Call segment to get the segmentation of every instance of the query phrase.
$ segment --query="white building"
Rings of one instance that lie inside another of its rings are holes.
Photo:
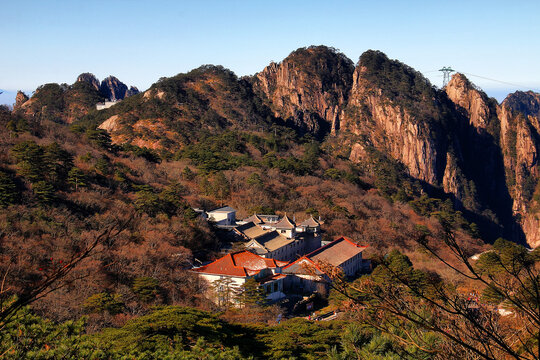
[[[115,101],[106,101],[102,103],[97,103],[96,105],[96,109],[99,110],[107,109],[111,107],[117,103],[119,101],[113,100]]]
[[[236,210],[228,206],[220,208],[207,212],[207,217],[208,221],[212,222],[219,226],[232,226],[236,224]]]

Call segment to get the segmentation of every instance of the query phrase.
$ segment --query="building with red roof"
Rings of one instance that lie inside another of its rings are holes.
[[[302,257],[286,266],[282,270],[283,274],[288,275],[286,287],[299,291],[316,291],[319,285],[327,283],[330,279],[323,269],[321,268],[323,264],[341,268],[346,276],[351,278],[362,272],[369,270],[370,262],[362,258],[362,252],[368,247],[360,245],[348,238],[341,236],[328,244]]]
[[[228,254],[206,265],[191,269],[196,273],[211,284],[213,288],[218,287],[218,292],[223,291],[235,291],[241,288],[244,283],[250,278],[254,278],[264,290],[269,300],[277,300],[285,296],[283,293],[283,281],[286,276],[281,273],[281,269],[289,262],[265,258],[248,251],[240,251]],[[226,286],[228,289],[220,289],[221,286]],[[221,300],[214,297],[214,300]]]

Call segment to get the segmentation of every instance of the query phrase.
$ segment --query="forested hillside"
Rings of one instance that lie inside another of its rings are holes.
[[[0,358],[167,358],[357,358],[441,358],[454,343],[440,330],[453,323],[452,335],[472,319],[458,317],[432,315],[420,322],[413,320],[436,303],[473,291],[478,293],[490,285],[441,265],[437,255],[462,272],[470,268],[462,260],[488,249],[500,252],[500,259],[484,259],[482,274],[489,270],[489,261],[505,265],[516,256],[525,262],[509,275],[537,268],[538,251],[530,253],[514,243],[537,245],[539,233],[539,95],[531,92],[511,94],[500,106],[458,73],[444,90],[437,89],[413,69],[377,51],[366,51],[356,65],[335,49],[319,46],[296,50],[280,63],[274,63],[252,77],[240,78],[221,66],[207,65],[170,78],[162,78],[141,94],[132,94],[108,109],[96,110],[95,104],[107,100],[90,74],[82,74],[73,85],[48,84],[38,88],[30,99],[23,99],[12,109],[0,107],[0,277],[0,310],[7,311],[14,304],[28,305],[0,318]],[[363,255],[373,260],[375,272],[352,283],[342,283],[320,299],[319,308],[342,313],[340,321],[317,323],[296,319],[278,322],[279,306],[257,305],[243,311],[218,307],[203,296],[208,285],[188,270],[198,263],[216,259],[230,239],[197,214],[193,208],[208,210],[226,205],[238,209],[238,219],[257,213],[287,215],[301,219],[311,215],[323,221],[323,241],[342,235],[369,247]],[[389,308],[382,294],[402,303],[412,323],[380,311]],[[483,342],[480,334],[451,353],[454,358],[467,358]],[[487,293],[486,302],[495,307],[515,291]],[[514,352],[525,354],[537,341],[533,326],[524,320],[531,341]],[[534,294],[517,299],[523,307],[535,315]],[[509,334],[517,324],[509,320],[500,325]],[[523,287],[527,291],[539,288],[530,278]],[[427,332],[425,323],[440,321]]]

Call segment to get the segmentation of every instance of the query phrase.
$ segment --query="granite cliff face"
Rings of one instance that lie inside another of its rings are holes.
[[[273,63],[268,66],[261,72],[255,75],[254,82],[254,91],[262,97],[273,111],[276,117],[280,117],[296,128],[303,132],[309,132],[320,138],[329,132],[336,133],[340,126],[340,113],[347,100],[347,96],[352,83],[352,75],[354,68],[352,61],[334,49],[322,46],[297,49],[279,64]]]
[[[460,190],[453,185],[460,182],[460,171],[447,170],[447,163],[457,167],[459,160],[448,150],[453,135],[448,124],[454,119],[443,116],[443,109],[448,106],[422,75],[409,67],[396,61],[388,59],[385,54],[375,51],[368,51],[361,56],[353,75],[353,82],[347,106],[343,111],[342,132],[355,134],[363,146],[372,146],[404,164],[408,170],[410,175],[431,185],[444,187],[445,191],[453,193],[459,198]]]
[[[465,116],[469,119],[469,124],[480,132],[487,129],[489,123],[493,116],[496,116],[496,111],[485,93],[475,87],[463,74],[457,73],[452,78],[445,88],[445,91],[449,99],[455,104],[457,109]]]
[[[508,96],[498,108],[498,113],[501,123],[501,147],[503,151],[507,185],[513,199],[512,211],[519,218],[528,242],[531,246],[540,246],[540,168],[539,164],[540,144],[540,94],[532,92],[523,92],[519,91]]]
[[[488,212],[489,217],[491,212],[496,215],[496,222],[500,223],[506,230],[503,235],[509,238],[523,238],[516,228],[516,220],[511,212],[512,200],[506,183],[502,150],[500,143],[500,130],[501,122],[498,117],[497,102],[475,86],[463,74],[457,73],[452,78],[444,90],[449,99],[453,102],[458,118],[458,138],[462,152],[463,162],[463,168],[468,178],[474,182],[475,195],[483,209],[473,207],[473,210]]]

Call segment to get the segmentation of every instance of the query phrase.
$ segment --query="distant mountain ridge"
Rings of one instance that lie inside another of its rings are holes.
[[[532,246],[540,246],[540,168],[537,160],[540,149],[540,95],[533,92],[518,92],[511,94],[500,104],[475,86],[463,74],[455,74],[449,84],[442,90],[436,88],[419,72],[379,51],[367,50],[356,64],[335,49],[320,46],[297,49],[281,62],[271,64],[252,77],[239,78],[229,70],[219,66],[203,66],[188,73],[161,79],[144,92],[130,97],[112,108],[98,112],[90,112],[90,107],[80,106],[99,99],[119,99],[133,94],[113,76],[100,82],[90,74],[81,74],[80,81],[63,91],[63,106],[44,106],[38,92],[16,110],[30,115],[33,111],[53,110],[68,123],[80,119],[107,130],[116,144],[124,143],[174,152],[197,141],[202,133],[217,133],[232,129],[269,132],[276,125],[291,128],[303,136],[311,136],[324,143],[332,143],[337,154],[346,154],[351,162],[369,164],[372,153],[378,152],[404,165],[408,174],[423,183],[425,188],[450,194],[456,207],[477,217],[477,222],[497,234],[519,241],[526,241]],[[25,105],[39,100],[40,106]]]
[[[100,83],[98,79],[93,74],[89,73],[82,73],[77,78],[77,82],[83,81],[88,83],[103,95],[107,100],[111,101],[115,101],[122,100],[126,97],[138,94],[139,90],[133,86],[128,87],[128,86],[115,77],[111,75],[106,78]]]
[[[129,88],[115,77],[111,76],[103,80],[100,84],[97,78],[91,73],[83,73],[78,76],[76,81],[73,85],[51,83],[39,86],[30,98],[22,92],[18,91],[15,99],[14,112],[27,117],[47,118],[53,121],[58,122],[71,123],[79,119],[95,109],[97,103],[105,101],[117,101],[136,94],[140,91],[134,87]]]

